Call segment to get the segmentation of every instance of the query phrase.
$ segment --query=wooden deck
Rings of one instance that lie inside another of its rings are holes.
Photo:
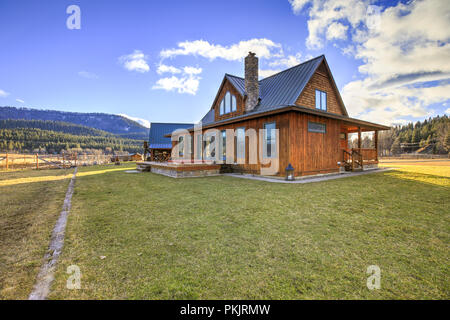
[[[177,162],[137,162],[137,170],[143,172],[150,172],[164,175],[176,178],[189,177],[200,177],[216,175],[220,174],[221,164],[205,163]]]

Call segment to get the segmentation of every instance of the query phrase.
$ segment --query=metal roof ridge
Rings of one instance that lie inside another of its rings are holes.
[[[323,54],[321,55],[316,57],[309,60],[303,62],[299,64],[286,69],[274,74],[260,80],[258,81],[260,82],[275,76],[290,70],[298,67],[307,63],[309,63],[316,59],[325,57],[325,55]]]

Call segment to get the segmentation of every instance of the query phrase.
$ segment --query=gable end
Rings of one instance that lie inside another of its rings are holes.
[[[299,106],[315,109],[315,90],[317,89],[327,93],[327,112],[345,116],[349,116],[341,97],[325,59],[317,68],[302,91],[295,104]]]

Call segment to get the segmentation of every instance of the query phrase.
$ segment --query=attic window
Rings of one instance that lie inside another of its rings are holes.
[[[235,112],[237,109],[236,101],[236,97],[233,95],[228,91],[227,91],[225,95],[220,104],[220,115],[223,115],[231,112]]]
[[[327,111],[327,96],[326,92],[315,89],[315,103],[316,109],[321,109],[319,110]]]

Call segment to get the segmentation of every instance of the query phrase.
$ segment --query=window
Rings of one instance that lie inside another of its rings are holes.
[[[326,133],[326,124],[321,123],[309,122],[308,123],[308,130],[309,132],[318,133]]]
[[[231,104],[231,96],[229,92],[228,91],[225,95],[224,99],[225,103],[225,113],[229,113],[231,109],[230,110]]]
[[[232,112],[236,111],[236,97],[233,95],[231,95],[231,110]]]
[[[264,147],[263,154],[265,158],[271,158],[276,157],[276,127],[275,122],[271,122],[273,123],[268,123],[264,124],[264,130],[265,128],[264,137]]]
[[[327,111],[327,96],[326,92],[321,91],[316,89],[315,92],[315,104],[316,108],[322,110]]]
[[[225,112],[225,100],[222,100],[220,106],[220,115],[223,115]]]
[[[179,157],[183,157],[184,153],[183,150],[184,152],[184,137],[182,136],[181,135],[178,139],[178,143]]]
[[[222,136],[222,157],[225,162],[226,158],[226,130],[222,130],[221,132]]]
[[[236,132],[236,136],[237,144],[236,142],[237,148],[237,157],[238,161],[240,159],[245,161],[245,128],[237,128]]]
[[[237,109],[236,97],[228,91],[225,95],[220,104],[219,114],[222,115],[232,112],[235,112]]]

